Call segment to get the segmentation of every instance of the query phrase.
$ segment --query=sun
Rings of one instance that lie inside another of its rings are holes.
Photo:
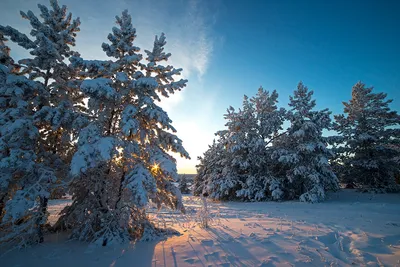
[[[152,173],[153,172],[156,172],[160,169],[159,164],[155,163],[154,163],[151,168]]]

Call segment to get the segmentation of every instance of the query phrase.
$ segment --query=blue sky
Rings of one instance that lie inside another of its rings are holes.
[[[335,114],[342,112],[342,102],[350,99],[352,85],[360,80],[369,85],[373,85],[376,91],[385,91],[393,100],[392,109],[400,110],[400,7],[400,1],[392,0],[381,1],[377,0],[327,1],[306,0],[246,1],[220,0],[212,1],[156,0],[76,1],[59,1],[68,6],[73,15],[81,18],[81,31],[77,38],[77,48],[85,59],[107,59],[100,46],[114,25],[114,17],[127,8],[131,14],[137,31],[137,45],[143,49],[151,49],[154,35],[165,32],[168,44],[165,49],[172,53],[171,62],[174,66],[184,68],[183,74],[189,81],[187,88],[162,103],[173,121],[184,144],[193,160],[178,159],[178,170],[183,173],[195,173],[196,157],[201,155],[212,141],[214,132],[224,127],[223,114],[229,105],[239,108],[244,94],[252,97],[260,85],[269,90],[276,89],[280,95],[280,105],[286,106],[289,96],[301,79],[314,92],[318,108],[328,108]],[[0,12],[0,24],[13,26],[23,31],[28,29],[28,23],[19,17],[19,10],[37,12],[36,3],[47,4],[47,1],[29,0],[4,0]],[[24,52],[16,48],[12,53],[17,58],[23,56]]]

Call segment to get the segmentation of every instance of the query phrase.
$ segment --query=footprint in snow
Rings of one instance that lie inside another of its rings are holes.
[[[190,259],[185,259],[184,262],[186,262],[190,264],[194,264],[199,262],[199,260],[194,258],[188,258]]]
[[[224,243],[228,243],[235,242],[235,239],[232,237],[230,236],[226,238],[221,240],[220,242]]]
[[[202,245],[209,246],[213,246],[214,245],[214,241],[210,239],[203,239],[205,240],[201,240]]]
[[[238,257],[233,255],[226,255],[222,258],[224,258],[230,262],[233,262],[238,260]]]
[[[260,267],[272,267],[276,266],[273,262],[269,261],[265,261],[258,266]]]
[[[218,251],[214,252],[208,254],[205,254],[204,256],[207,261],[210,259],[208,258],[219,258],[219,256],[220,256]]]

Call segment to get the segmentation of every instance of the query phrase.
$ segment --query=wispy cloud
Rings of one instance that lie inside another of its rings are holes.
[[[152,47],[154,36],[164,32],[167,38],[167,43],[166,50],[172,54],[170,61],[173,65],[184,69],[183,74],[186,77],[192,77],[194,73],[200,77],[206,72],[209,63],[213,48],[213,41],[210,31],[210,23],[212,23],[212,19],[206,6],[201,4],[200,0],[182,1],[161,1],[153,0],[132,2],[125,0],[126,7],[132,15],[134,24],[137,29],[138,39],[137,37],[138,44],[147,49]]]
[[[161,105],[168,113],[172,113],[179,103],[183,102],[187,94],[187,90],[196,90],[191,86],[193,79],[201,80],[206,71],[212,56],[214,41],[211,30],[211,28],[215,20],[215,9],[213,12],[207,5],[201,4],[200,0],[183,1],[179,0],[166,1],[150,0],[142,0],[136,1],[124,0],[119,4],[128,9],[133,19],[133,23],[137,30],[137,45],[143,49],[151,49],[153,45],[154,37],[164,32],[167,38],[167,44],[164,50],[172,54],[168,63],[177,68],[183,68],[182,77],[189,80],[188,88],[163,100]]]
[[[209,29],[206,23],[211,21],[205,17],[205,10],[201,8],[199,1],[191,0],[187,8],[186,14],[182,19],[181,25],[186,25],[180,33],[182,38],[179,38],[179,44],[181,53],[186,55],[183,57],[186,59],[185,66],[189,76],[191,71],[196,71],[200,78],[205,72],[206,72],[213,49],[213,41],[210,36]]]
[[[73,0],[65,1],[61,0],[59,4],[66,4],[75,17],[79,16],[81,20],[81,30],[77,38],[77,47],[83,49],[82,55],[89,58],[106,58],[105,54],[101,49],[101,43],[107,41],[107,35],[115,24],[115,15],[119,15],[126,8],[132,16],[133,23],[137,30],[137,36],[136,44],[143,49],[152,49],[154,36],[164,32],[167,37],[167,50],[172,53],[171,63],[184,69],[183,75],[190,78],[194,74],[200,77],[206,72],[213,49],[213,39],[210,32],[214,19],[214,12],[208,6],[199,0],[192,0],[188,1],[176,0],[161,1],[157,0],[128,0],[102,1],[88,0],[83,2],[79,0]],[[37,3],[48,5],[49,1],[45,0],[6,0],[0,13],[2,20],[1,24],[9,24],[29,33],[29,22],[20,17],[19,10],[31,10],[38,14]]]

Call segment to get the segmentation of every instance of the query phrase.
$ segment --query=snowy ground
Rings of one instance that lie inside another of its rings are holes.
[[[86,244],[73,241],[66,241],[66,236],[56,234],[48,237],[44,244],[21,251],[13,251],[4,255],[0,259],[1,266],[128,266],[146,267],[151,266],[313,266],[400,266],[400,195],[384,195],[360,194],[348,189],[331,195],[329,200],[320,204],[309,204],[294,202],[277,203],[273,202],[265,203],[209,203],[209,207],[212,212],[213,221],[208,229],[198,228],[196,214],[201,206],[201,201],[196,197],[184,196],[188,215],[183,215],[164,211],[153,214],[159,225],[178,229],[183,235],[169,238],[165,241],[153,242],[140,242],[130,246],[92,248]],[[51,202],[51,220],[55,220],[56,213],[68,202],[64,201]]]

